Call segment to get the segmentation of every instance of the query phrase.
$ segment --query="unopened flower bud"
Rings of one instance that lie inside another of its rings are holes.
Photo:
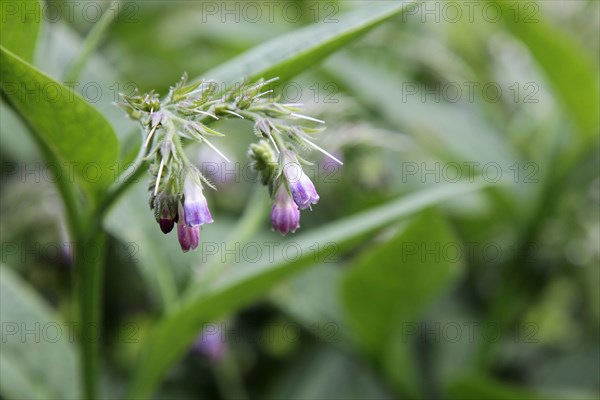
[[[200,235],[199,226],[188,226],[183,220],[181,213],[185,214],[182,207],[179,207],[180,213],[177,224],[178,232],[178,238],[181,248],[183,252],[187,252],[191,249],[196,249],[199,243]]]
[[[159,224],[162,231],[166,234],[172,230],[177,219],[178,212],[178,201],[177,196],[166,192],[160,192],[154,199],[152,207],[154,211],[155,219]]]
[[[271,221],[273,229],[279,231],[283,236],[289,232],[294,233],[299,226],[300,213],[298,207],[294,202],[290,194],[284,184],[281,184],[275,195],[274,202],[271,213]]]

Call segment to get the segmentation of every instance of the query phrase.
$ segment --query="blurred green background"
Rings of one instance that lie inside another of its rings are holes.
[[[271,398],[275,399],[492,398],[596,398],[600,393],[600,187],[598,135],[599,1],[469,2],[414,2],[398,15],[277,86],[284,102],[304,102],[307,115],[328,121],[318,144],[345,160],[342,168],[315,153],[307,157],[316,163],[310,174],[322,199],[310,212],[303,212],[300,231],[283,239],[268,226],[269,199],[247,168],[246,148],[255,139],[245,121],[219,122],[215,127],[228,135],[217,143],[236,162],[226,167],[207,150],[191,146],[188,153],[200,164],[221,167],[212,178],[219,191],[207,193],[215,223],[203,229],[199,251],[182,255],[173,236],[162,236],[147,205],[146,176],[123,196],[104,223],[110,235],[107,249],[101,342],[101,388],[104,398],[121,397],[140,368],[146,336],[155,323],[198,293],[203,315],[181,314],[174,323],[184,331],[202,319],[205,329],[166,373],[154,396],[161,399]],[[24,397],[15,387],[40,380],[39,398],[52,398],[52,388],[77,385],[77,351],[63,324],[58,344],[48,339],[47,323],[73,320],[71,264],[61,202],[27,127],[3,96],[1,105],[2,171],[1,201],[2,277],[2,398]],[[162,96],[182,75],[212,77],[203,73],[258,45],[317,22],[335,26],[346,12],[373,5],[356,1],[281,1],[265,2],[124,1],[95,54],[87,64],[75,90],[104,113],[120,137],[123,156],[140,146],[139,130],[114,104],[120,92],[157,90]],[[97,18],[85,2],[47,1],[33,64],[60,82]],[[408,199],[406,215],[346,239],[340,232],[376,216],[367,212],[396,199]],[[276,262],[267,258],[270,242],[281,272],[245,280],[247,273]],[[441,202],[429,200],[426,193],[460,187],[466,192]],[[15,344],[13,339],[22,337],[23,320],[41,337],[35,345],[35,332]],[[159,344],[168,353],[172,335]],[[239,232],[239,219],[250,231]],[[105,11],[108,3],[92,2]]]

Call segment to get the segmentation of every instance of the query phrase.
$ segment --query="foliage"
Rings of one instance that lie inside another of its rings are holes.
[[[68,16],[69,1],[20,1],[3,4],[0,51],[1,90],[2,223],[0,395],[4,398],[470,398],[594,398],[600,393],[598,328],[600,319],[598,153],[599,103],[597,2],[481,2],[472,17],[450,18],[448,3],[435,3],[439,19],[427,15],[419,2],[277,2],[273,22],[266,4],[257,5],[263,18],[252,22],[247,5],[237,10],[238,24],[205,3],[119,2],[101,5],[102,17],[91,23],[76,5],[73,19],[47,20],[50,7]],[[156,228],[155,220],[166,233],[177,223],[183,253]],[[286,163],[301,166],[303,183],[298,187],[284,171]],[[188,207],[195,207],[202,219],[192,223]],[[280,10],[301,10],[295,20]],[[327,120],[327,131],[309,126]],[[299,224],[298,208],[303,209],[301,230],[293,234]],[[481,10],[499,11],[493,21]],[[100,97],[91,96],[89,88],[100,89]],[[100,336],[89,338],[90,327]]]

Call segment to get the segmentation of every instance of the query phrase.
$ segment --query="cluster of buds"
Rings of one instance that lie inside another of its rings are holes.
[[[301,104],[283,104],[265,96],[274,91],[263,89],[277,79],[242,86],[221,95],[217,94],[218,84],[204,81],[188,84],[185,74],[179,83],[172,87],[163,101],[153,92],[143,95],[123,96],[124,103],[118,104],[133,118],[141,123],[144,134],[141,155],[150,162],[149,170],[151,178],[148,188],[150,195],[150,206],[162,231],[167,234],[177,225],[179,243],[184,252],[197,248],[200,238],[200,226],[213,222],[206,198],[203,193],[204,185],[215,188],[188,159],[183,148],[185,140],[205,144],[228,162],[228,158],[207,139],[224,135],[207,126],[213,121],[229,118],[239,118],[253,122],[255,135],[262,139],[258,143],[250,146],[249,155],[253,166],[260,174],[262,183],[268,187],[274,201],[271,214],[272,228],[284,235],[299,228],[300,209],[310,208],[320,200],[314,185],[301,167],[309,163],[298,155],[303,150],[311,148],[319,150],[341,164],[337,159],[311,141],[310,135],[324,130],[292,125],[291,121],[306,120],[322,124],[323,121],[300,114]]]

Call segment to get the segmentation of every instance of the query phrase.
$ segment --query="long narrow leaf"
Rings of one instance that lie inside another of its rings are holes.
[[[277,76],[284,80],[296,75],[345,45],[352,40],[357,38],[383,22],[402,12],[408,2],[400,1],[373,1],[369,6],[360,8],[340,17],[336,23],[327,21],[298,30],[267,42],[240,55],[223,64],[204,73],[203,77],[225,83],[229,85],[245,79],[252,81],[262,77],[268,78]]]

